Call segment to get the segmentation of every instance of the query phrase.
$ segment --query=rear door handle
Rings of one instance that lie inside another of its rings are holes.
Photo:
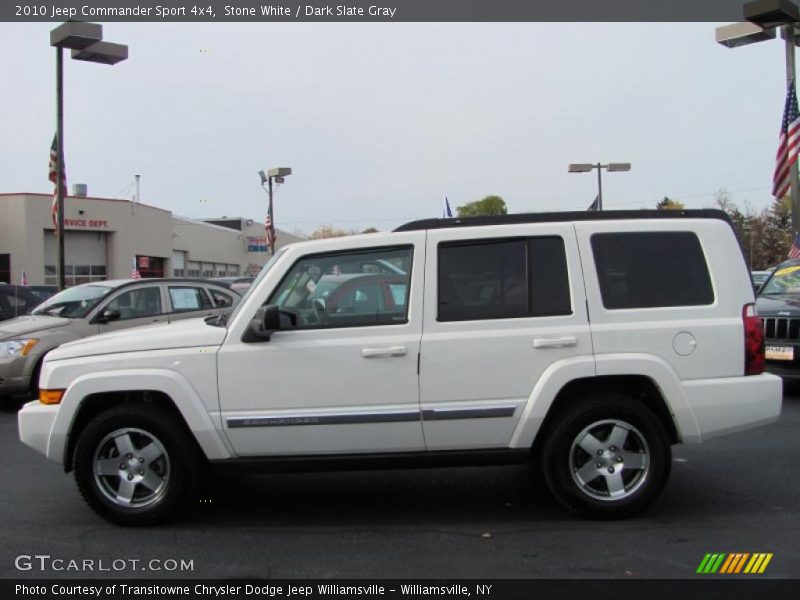
[[[576,346],[579,342],[575,336],[564,336],[566,337],[550,338],[537,338],[533,340],[533,347],[538,349],[555,348],[560,348]]]
[[[408,351],[407,347],[403,346],[392,346],[394,347],[367,348],[363,348],[361,352],[363,358],[401,357],[407,355]]]

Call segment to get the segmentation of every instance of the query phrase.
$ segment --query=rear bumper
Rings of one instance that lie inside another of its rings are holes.
[[[800,379],[800,366],[790,362],[788,363],[768,361],[766,364],[766,370],[771,373],[785,379]]]
[[[749,429],[774,422],[780,416],[782,400],[782,379],[770,373],[754,376],[687,381],[683,383],[684,391],[698,427],[699,439],[685,441],[700,441],[715,437]]]
[[[51,439],[51,433],[58,409],[58,405],[44,405],[37,400],[25,404],[18,413],[18,424],[20,440],[27,445],[50,458],[48,451]]]

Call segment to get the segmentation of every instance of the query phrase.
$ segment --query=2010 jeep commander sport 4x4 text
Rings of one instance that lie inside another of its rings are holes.
[[[733,228],[719,211],[560,213],[412,222],[391,232],[300,243],[283,248],[270,260],[230,318],[213,317],[145,327],[64,344],[47,355],[41,370],[39,400],[26,404],[18,414],[21,440],[74,472],[80,491],[94,511],[115,522],[135,525],[165,520],[189,497],[200,470],[225,465],[266,469],[372,468],[535,461],[554,496],[565,506],[594,517],[627,517],[648,506],[664,488],[671,467],[671,444],[690,443],[772,422],[780,413],[782,388],[779,378],[763,373],[763,337],[748,273]]]

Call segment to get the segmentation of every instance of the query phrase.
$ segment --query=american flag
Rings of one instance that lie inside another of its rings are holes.
[[[21,269],[20,274],[20,285],[23,286],[28,286],[28,278],[26,273],[24,269]]]
[[[52,204],[52,216],[53,222],[56,232],[58,232],[58,184],[57,180],[58,146],[58,139],[56,134],[50,147],[49,163],[49,167],[48,179],[53,183],[55,187]],[[66,176],[65,171],[65,167],[62,163],[62,171],[61,182],[63,191],[63,195],[66,199],[67,193]]]
[[[791,170],[796,162],[798,154],[798,145],[800,141],[800,117],[795,89],[794,81],[791,81],[787,93],[786,103],[782,122],[778,149],[776,157],[776,165],[773,177],[773,186],[772,195],[777,198],[783,197],[787,192],[790,186],[791,176]]]
[[[795,237],[795,238],[789,251],[788,256],[789,258],[796,259],[800,258],[800,235]]]
[[[276,238],[276,233],[272,221],[271,216],[267,215],[265,221],[265,225],[267,242],[269,246],[273,246],[275,242]]]
[[[136,257],[134,256],[132,263],[132,269],[130,277],[132,279],[141,279],[141,276],[138,270],[137,266]]]

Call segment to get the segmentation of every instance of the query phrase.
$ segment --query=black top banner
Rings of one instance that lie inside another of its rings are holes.
[[[337,3],[317,0],[262,0],[60,0],[46,2],[38,0],[4,0],[0,5],[0,21],[12,22],[77,20],[81,21],[180,22],[708,22],[739,21],[743,19],[743,0],[428,0],[350,0]]]

